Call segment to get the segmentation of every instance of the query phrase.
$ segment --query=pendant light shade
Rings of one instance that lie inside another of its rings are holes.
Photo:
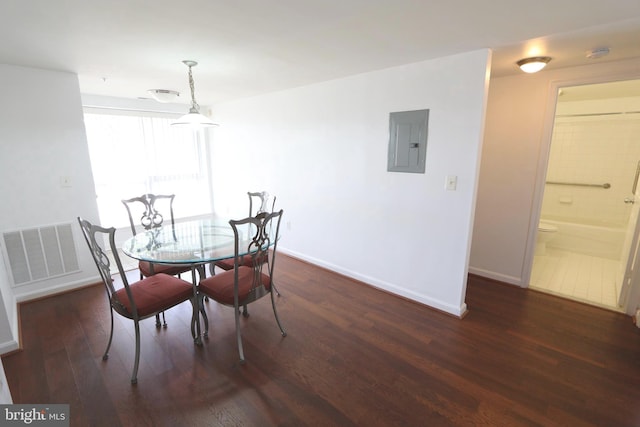
[[[197,65],[197,61],[185,60],[182,62],[189,67],[189,83],[191,94],[191,106],[189,112],[171,124],[175,126],[187,126],[197,128],[202,127],[219,126],[209,118],[200,113],[198,104],[195,99],[195,95],[194,82],[192,74],[192,67]]]
[[[189,112],[178,119],[170,125],[179,126],[206,127],[213,126],[219,126],[210,119],[202,114],[200,114],[198,110],[192,107]]]

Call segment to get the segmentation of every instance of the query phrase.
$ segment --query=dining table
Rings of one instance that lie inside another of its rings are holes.
[[[224,259],[233,258],[235,254],[235,240],[234,231],[230,224],[228,219],[214,216],[210,217],[177,222],[138,233],[124,242],[122,246],[123,253],[131,258],[156,264],[181,265],[187,265],[191,266],[194,301],[198,301],[197,296],[197,287],[199,280],[204,278],[206,274],[205,265]],[[245,256],[248,252],[249,244],[254,234],[248,224],[238,228],[238,256]],[[192,321],[192,334],[197,345],[202,345],[201,331],[199,315],[199,307],[194,305]]]

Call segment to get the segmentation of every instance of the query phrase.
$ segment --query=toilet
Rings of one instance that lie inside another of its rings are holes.
[[[537,235],[535,255],[546,255],[546,246],[555,236],[558,230],[558,228],[552,224],[544,221],[540,221],[539,223]]]

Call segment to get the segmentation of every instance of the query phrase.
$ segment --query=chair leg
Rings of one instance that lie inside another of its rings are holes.
[[[114,321],[113,310],[114,309],[110,308],[111,322],[110,334],[107,346],[104,353],[102,358],[103,360],[107,360],[109,356],[108,354],[110,347],[112,343],[113,334],[114,326]]]
[[[205,313],[200,310],[200,305],[199,301],[200,297],[198,295],[194,295],[190,300],[193,310],[192,315],[191,326],[191,330],[192,336],[196,345],[201,346],[202,344],[201,332],[201,328],[199,314],[200,312]],[[208,319],[206,319],[206,313],[204,316],[208,324]]]
[[[279,318],[276,307],[275,300],[273,294],[273,292],[270,292],[271,300],[274,313],[277,323],[283,337],[286,337],[287,334],[282,325]]]
[[[162,323],[160,320],[160,313],[159,313],[155,315],[156,321],[155,325],[157,329],[158,328],[162,327],[167,328],[167,325],[165,315],[165,311],[161,312],[162,316]]]
[[[271,286],[272,286],[276,293],[279,298],[281,295],[276,286],[275,283],[272,282]]]
[[[160,315],[159,313],[155,315],[156,322],[155,324],[156,328],[160,328],[162,325],[161,321],[160,320]],[[142,280],[145,278],[141,272],[139,276],[141,281]],[[165,323],[165,328],[166,326],[166,321]],[[163,314],[164,316],[164,313]]]
[[[198,298],[198,302],[200,313],[201,313],[204,320],[205,328],[204,335],[203,333],[204,338],[208,338],[208,332],[209,328],[208,317],[204,308],[204,301],[205,297],[203,294],[199,294]]]
[[[194,340],[195,341],[197,337],[196,330],[196,316],[195,309],[194,309],[192,314],[191,325],[191,331],[192,337]],[[192,302],[192,307],[193,305],[193,300]]]
[[[234,311],[235,313],[236,339],[237,338],[238,349],[240,358],[240,364],[244,364],[245,363],[245,359],[243,349],[241,333],[240,328],[240,319],[239,321],[240,312],[239,307],[236,306]]]
[[[140,351],[140,333],[139,324],[138,320],[134,320],[135,332],[136,342],[135,357],[134,366],[131,379],[131,384],[137,384],[137,373],[139,365]]]
[[[242,313],[243,317],[248,318],[249,316],[247,305],[248,304],[244,304],[243,306],[243,310]]]

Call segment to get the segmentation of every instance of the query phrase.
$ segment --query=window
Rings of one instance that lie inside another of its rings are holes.
[[[147,193],[164,194],[175,194],[174,210],[176,218],[195,216],[211,212],[211,207],[207,152],[203,132],[169,126],[175,117],[160,113],[147,113],[85,108],[84,119],[101,223],[107,226],[124,227],[129,225],[126,209],[120,201]]]

